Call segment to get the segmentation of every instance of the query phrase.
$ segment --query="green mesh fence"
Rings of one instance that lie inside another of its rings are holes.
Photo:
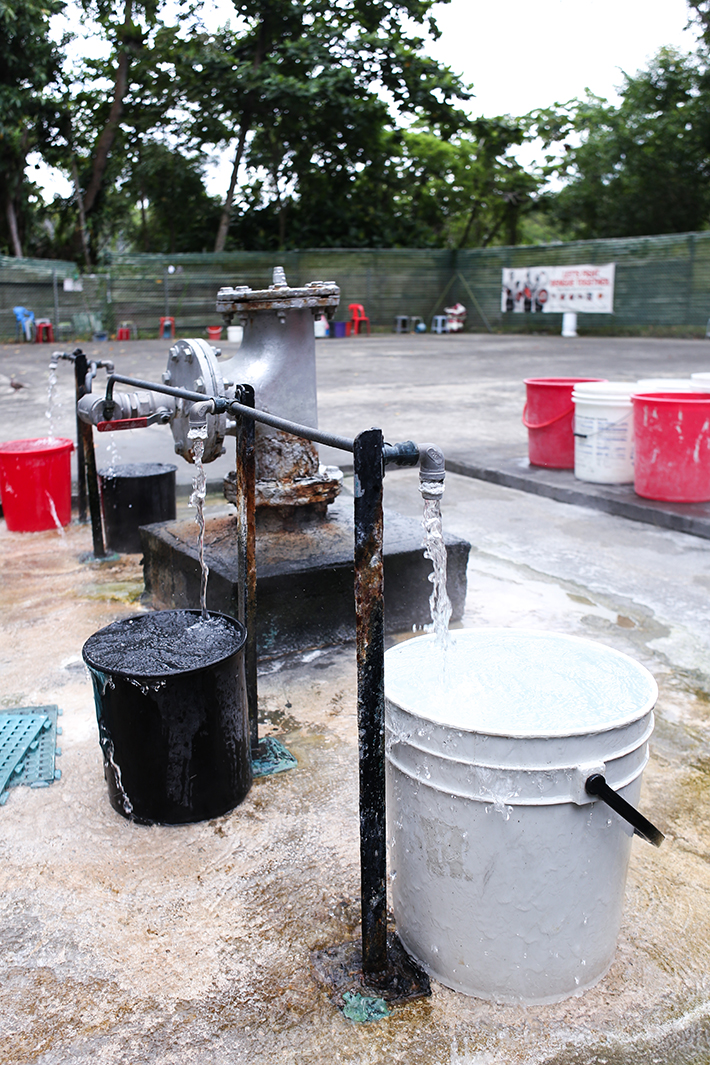
[[[214,309],[217,290],[223,285],[244,284],[262,288],[270,284],[274,265],[284,266],[289,284],[334,280],[341,288],[341,303],[335,318],[347,320],[349,303],[363,304],[374,328],[393,330],[397,315],[418,316],[431,328],[432,317],[458,301],[468,308],[467,328],[476,331],[533,329],[560,332],[561,314],[515,314],[500,311],[501,273],[504,267],[616,263],[614,315],[579,314],[580,331],[609,332],[686,329],[702,333],[710,316],[710,232],[697,233],[469,250],[377,249],[350,250],[322,249],[285,252],[245,252],[184,255],[118,255],[100,273],[82,276],[80,291],[72,263],[0,257],[0,334],[5,340],[17,335],[12,306],[20,305],[53,322],[56,339],[112,334],[123,324],[136,328],[142,338],[158,337],[160,317],[173,317],[178,334],[205,335],[206,327],[220,323]]]

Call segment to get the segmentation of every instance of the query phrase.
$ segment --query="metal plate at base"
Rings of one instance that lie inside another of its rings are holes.
[[[380,974],[363,974],[362,969],[362,948],[360,939],[311,953],[312,968],[317,981],[326,987],[331,1001],[341,1009],[345,1004],[345,993],[383,999],[387,1003],[399,1003],[430,996],[431,990],[429,977],[406,952],[395,932],[387,933],[388,968]]]

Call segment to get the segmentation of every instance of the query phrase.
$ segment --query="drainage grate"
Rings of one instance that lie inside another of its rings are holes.
[[[50,706],[14,708],[8,712],[0,714],[0,806],[7,800],[9,788],[22,784],[32,787],[46,787],[61,776],[61,772],[55,768],[55,757],[62,753],[56,746],[56,736],[62,732],[57,725],[57,718],[61,711],[55,704]]]

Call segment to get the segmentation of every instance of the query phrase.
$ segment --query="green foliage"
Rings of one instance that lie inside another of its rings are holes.
[[[208,195],[205,189],[202,169],[197,162],[159,142],[147,140],[140,147],[138,156],[121,191],[132,208],[132,215],[124,230],[124,235],[134,247],[144,252],[158,252],[175,253],[199,250],[208,251],[211,244],[211,236],[217,226],[220,210],[220,201]]]
[[[471,95],[451,70],[426,56],[426,34],[439,35],[432,17],[433,0],[234,0],[235,23],[209,34],[200,21],[200,0],[183,0],[175,25],[167,24],[163,0],[77,0],[110,47],[103,59],[84,59],[59,85],[56,53],[53,91],[45,94],[54,115],[53,136],[35,137],[45,159],[74,179],[81,195],[53,202],[35,233],[34,249],[92,263],[114,247],[156,251],[198,251],[215,246],[215,233],[230,226],[226,247],[268,249],[316,246],[383,247],[388,246],[465,247],[518,241],[526,217],[536,204],[540,178],[517,165],[511,153],[527,134],[516,119],[471,120],[463,107]],[[205,159],[225,147],[237,154],[234,199],[230,193],[222,210],[204,188]],[[25,179],[20,199],[31,217],[32,188]],[[63,0],[49,0],[57,11]]]
[[[48,149],[60,120],[58,105],[48,90],[58,82],[62,55],[60,47],[49,38],[49,18],[64,8],[64,0],[0,0],[0,194],[3,209],[0,224],[0,250],[17,252],[17,244],[21,244],[31,225],[31,197],[36,191],[26,186],[24,173],[27,155],[34,150]]]
[[[565,185],[550,202],[550,211],[559,226],[573,238],[624,236],[690,231],[706,228],[710,220],[710,75],[704,55],[684,55],[665,47],[645,70],[632,77],[626,75],[618,107],[592,95],[530,115],[530,130],[542,138],[547,148],[562,146],[548,157],[547,173],[563,179]]]

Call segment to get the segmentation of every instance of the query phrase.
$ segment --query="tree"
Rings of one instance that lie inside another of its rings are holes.
[[[424,55],[424,39],[411,32],[411,25],[426,25],[435,37],[438,33],[430,13],[434,0],[388,0],[387,4],[370,0],[234,0],[241,27],[237,32],[228,27],[214,36],[203,34],[188,45],[190,61],[179,71],[190,116],[183,129],[194,145],[236,143],[232,174],[215,243],[216,252],[225,248],[239,172],[243,162],[257,172],[260,195],[272,197],[280,217],[281,244],[285,239],[287,204],[302,196],[303,177],[319,170],[328,174],[332,188],[326,199],[333,199],[351,185],[359,168],[380,165],[385,128],[408,116],[426,120],[447,136],[469,124],[466,115],[454,105],[470,95],[451,71]]]
[[[546,174],[560,177],[566,184],[551,200],[551,211],[572,237],[583,238],[640,235],[703,229],[710,221],[710,73],[703,55],[685,55],[664,47],[645,70],[632,77],[625,75],[620,105],[614,106],[588,93],[587,98],[532,114],[529,129],[542,138],[547,148],[562,145],[547,160]]]
[[[0,186],[6,230],[2,235],[16,257],[23,257],[23,233],[31,222],[29,199],[33,191],[25,175],[27,155],[33,150],[47,148],[60,120],[58,107],[48,90],[59,82],[62,54],[61,45],[53,42],[49,35],[49,18],[63,9],[65,0],[17,0],[0,4]]]
[[[126,225],[125,233],[135,246],[146,252],[176,253],[208,249],[210,239],[219,218],[220,203],[218,198],[210,197],[205,190],[202,168],[197,161],[188,159],[182,153],[158,141],[146,140],[141,144],[139,157],[131,167],[130,175],[121,189],[133,213],[130,223]]]

